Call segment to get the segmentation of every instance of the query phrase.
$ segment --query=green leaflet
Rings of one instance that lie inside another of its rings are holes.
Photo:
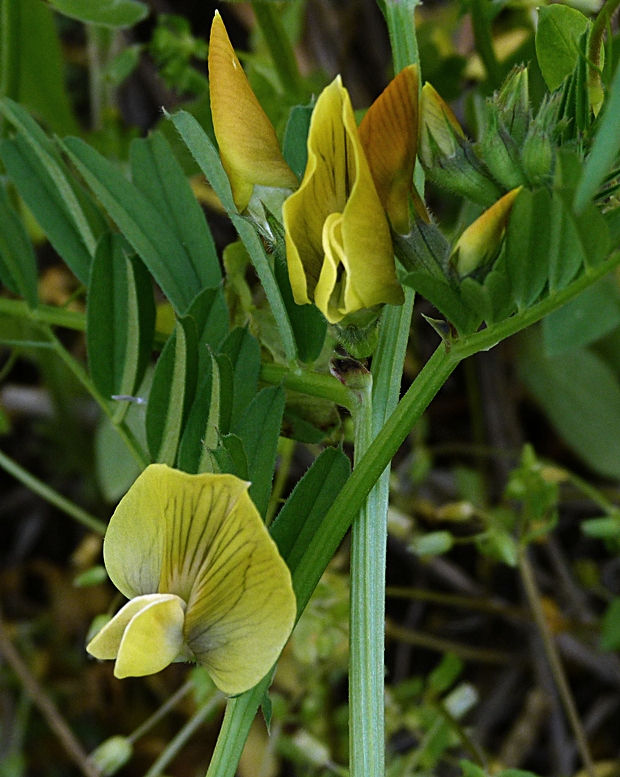
[[[138,188],[128,181],[116,167],[91,147],[78,138],[67,138],[63,143],[64,148],[86,181],[134,249],[142,259],[162,289],[178,315],[184,315],[197,295],[203,290],[204,286],[182,241],[169,227],[159,211],[142,193]]]
[[[539,18],[535,41],[537,58],[543,76],[549,90],[553,91],[558,88],[566,76],[572,73],[578,58],[578,45],[580,37],[589,25],[588,19],[578,10],[559,4],[540,7],[538,10]]]
[[[234,429],[241,419],[247,407],[256,395],[261,364],[260,359],[260,346],[255,337],[245,328],[238,327],[232,330],[221,345],[221,353],[229,357],[232,366],[233,378],[232,403],[229,427],[223,427],[222,432],[226,434],[229,429]]]
[[[100,240],[93,262],[88,292],[86,332],[89,372],[95,384],[104,397],[109,398],[114,395],[134,395],[143,378],[150,360],[155,324],[155,306],[151,279],[145,267],[126,244],[120,235],[105,234]],[[119,411],[115,417],[118,422],[127,408],[127,402],[118,404]]]
[[[178,447],[185,421],[195,394],[198,362],[196,329],[192,319],[179,319],[176,325],[175,330],[166,343],[155,368],[152,386],[147,406],[146,421],[147,442],[151,456],[154,461],[172,466],[175,461]]]
[[[10,204],[4,188],[0,184],[0,279],[13,293],[22,297],[26,300],[30,308],[36,308],[38,303],[37,272],[37,260],[31,242],[21,220]]]
[[[239,423],[235,426],[234,431],[241,439],[247,455],[249,479],[252,483],[249,493],[264,519],[268,507],[275,464],[277,447],[285,404],[285,391],[280,387],[268,387],[259,392],[250,403]]]
[[[82,22],[89,24],[102,25],[113,28],[131,27],[145,18],[150,11],[147,4],[134,0],[49,0],[51,6],[61,13]]]
[[[222,276],[215,246],[208,224],[183,171],[174,156],[168,143],[160,132],[154,132],[147,139],[133,140],[130,149],[130,158],[133,183],[157,210],[163,221],[184,247],[201,287],[215,287],[220,283]]]

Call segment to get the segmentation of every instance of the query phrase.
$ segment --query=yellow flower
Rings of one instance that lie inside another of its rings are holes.
[[[220,15],[216,12],[212,25],[208,59],[212,116],[215,134],[218,142],[221,160],[230,181],[235,204],[241,212],[248,206],[255,185],[283,188],[296,188],[298,184],[296,177],[283,158],[274,129],[253,92],[232,46]]]
[[[451,260],[459,276],[463,277],[491,261],[499,249],[514,201],[523,187],[517,187],[505,195],[489,208],[464,231],[452,250]]]
[[[174,661],[194,660],[206,668],[219,690],[232,695],[244,692],[261,680],[277,659],[293,627],[296,609],[290,574],[248,494],[248,484],[232,475],[190,475],[160,464],[152,464],[140,475],[113,514],[104,541],[104,560],[111,580],[130,601],[111,619],[86,647],[98,659],[115,659],[115,677],[140,676],[158,672]]]
[[[404,296],[396,277],[390,229],[357,128],[348,92],[338,76],[319,96],[312,115],[308,139],[308,161],[301,187],[284,202],[283,209],[288,269],[296,304],[306,304],[313,301],[331,323],[338,323],[347,315],[385,303],[402,304]]]
[[[441,156],[450,157],[457,153],[460,145],[459,139],[465,140],[465,135],[459,123],[451,109],[430,83],[426,82],[422,90],[421,110],[422,119],[420,125],[420,159],[428,167],[432,167],[438,152]]]

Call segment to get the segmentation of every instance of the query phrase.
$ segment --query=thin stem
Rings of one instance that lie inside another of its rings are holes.
[[[283,365],[274,363],[264,363],[261,368],[260,379],[266,383],[273,385],[282,385],[286,389],[329,400],[351,410],[352,402],[351,392],[334,377],[328,374],[305,371],[293,372]]]
[[[194,686],[193,680],[188,680],[170,697],[145,721],[131,734],[126,738],[132,745],[152,728],[190,692]]]
[[[585,769],[590,777],[595,777],[595,769],[583,727],[581,723],[572,693],[566,677],[561,659],[542,607],[540,595],[531,564],[529,560],[527,547],[521,547],[519,553],[519,567],[526,595],[543,642],[545,653],[551,669],[561,700],[570,723]]]
[[[414,17],[416,7],[420,4],[420,0],[385,0],[385,4],[380,3],[385,16],[389,34],[395,73],[397,73],[410,64],[417,63],[419,59]]]
[[[12,475],[24,485],[38,495],[89,529],[101,535],[105,534],[106,524],[78,506],[41,481],[0,450],[0,467]]]
[[[78,311],[73,311],[58,307],[40,304],[36,309],[31,309],[25,301],[0,297],[0,313],[17,318],[24,318],[39,323],[55,326],[59,326],[78,331],[85,331],[86,327],[85,314]]]
[[[7,634],[1,619],[0,620],[0,651],[11,668],[20,680],[28,694],[52,731],[56,734],[63,747],[71,759],[86,777],[101,777],[100,771],[90,760],[69,726],[50,697],[46,694],[28,668],[13,645]]]
[[[386,625],[386,633],[388,637],[413,645],[443,653],[451,652],[467,661],[504,665],[511,665],[515,663],[515,655],[507,652],[497,651],[481,648],[477,648],[418,631],[398,626],[388,621]]]
[[[90,394],[110,420],[114,423],[114,410],[109,402],[103,397],[82,367],[63,346],[51,329],[47,327],[47,335],[54,350],[86,390]],[[149,465],[150,460],[132,431],[124,421],[119,423],[115,423],[115,427],[140,467],[144,469]]]
[[[268,47],[282,86],[287,93],[300,94],[303,89],[303,82],[300,75],[294,51],[279,13],[280,9],[269,3],[253,0],[252,7],[265,41]]]
[[[350,761],[349,766],[351,777],[361,777],[384,774],[384,655],[385,563],[387,528],[387,511],[380,508],[376,485],[370,492],[364,505],[352,523],[351,552],[350,646],[349,689],[349,741]],[[356,392],[357,404],[354,415],[355,460],[359,461],[372,441],[372,379],[368,373],[366,385]]]
[[[501,69],[493,48],[492,31],[487,9],[491,4],[486,0],[472,0],[471,7],[472,22],[474,31],[474,37],[476,48],[484,65],[489,83],[493,89],[499,88],[501,80]]]
[[[19,42],[20,38],[21,12],[21,0],[0,0],[0,97],[7,97],[16,101],[19,100],[20,60]],[[5,116],[0,116],[0,137],[6,137],[7,131],[7,122]]]
[[[158,777],[176,756],[206,719],[225,698],[222,693],[216,692],[203,706],[199,708],[169,743],[145,775],[145,777]]]

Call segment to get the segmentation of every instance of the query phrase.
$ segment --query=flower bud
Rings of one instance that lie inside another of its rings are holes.
[[[490,102],[491,108],[496,111],[498,118],[514,141],[519,146],[523,143],[529,128],[531,118],[529,101],[528,72],[526,67],[522,65],[514,68],[507,77],[499,92]]]
[[[531,129],[535,131],[530,131],[524,142],[521,154],[521,161],[524,172],[532,186],[539,185],[545,181],[549,176],[551,172],[553,160],[553,148],[550,137],[546,132],[539,131],[534,124]]]
[[[478,145],[483,160],[497,181],[509,190],[526,183],[520,162],[519,148],[494,110],[490,110],[486,130]]]
[[[504,196],[488,209],[465,230],[455,245],[451,257],[451,261],[460,277],[467,276],[475,270],[488,264],[492,261],[499,249],[513,204],[521,188],[517,187]]]
[[[114,736],[106,740],[91,753],[89,759],[101,773],[105,777],[109,777],[121,769],[131,758],[133,754],[133,746],[128,738],[121,736]]]
[[[419,158],[429,178],[434,182],[480,205],[489,206],[502,194],[500,188],[493,182],[474,152],[472,143],[466,138],[456,118],[449,107],[431,85],[426,83],[422,91],[419,149]]]

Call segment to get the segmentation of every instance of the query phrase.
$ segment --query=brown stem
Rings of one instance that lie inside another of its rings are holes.
[[[101,777],[101,772],[89,759],[86,753],[68,725],[53,702],[43,690],[22,659],[13,645],[0,619],[0,651],[14,672],[18,676],[26,691],[52,730],[56,735],[72,760],[86,777]]]
[[[585,768],[589,777],[595,777],[594,765],[585,734],[558,650],[542,607],[540,595],[527,552],[527,547],[521,547],[519,554],[519,566],[525,592],[544,645],[545,653],[559,693],[566,714],[572,729]]]

